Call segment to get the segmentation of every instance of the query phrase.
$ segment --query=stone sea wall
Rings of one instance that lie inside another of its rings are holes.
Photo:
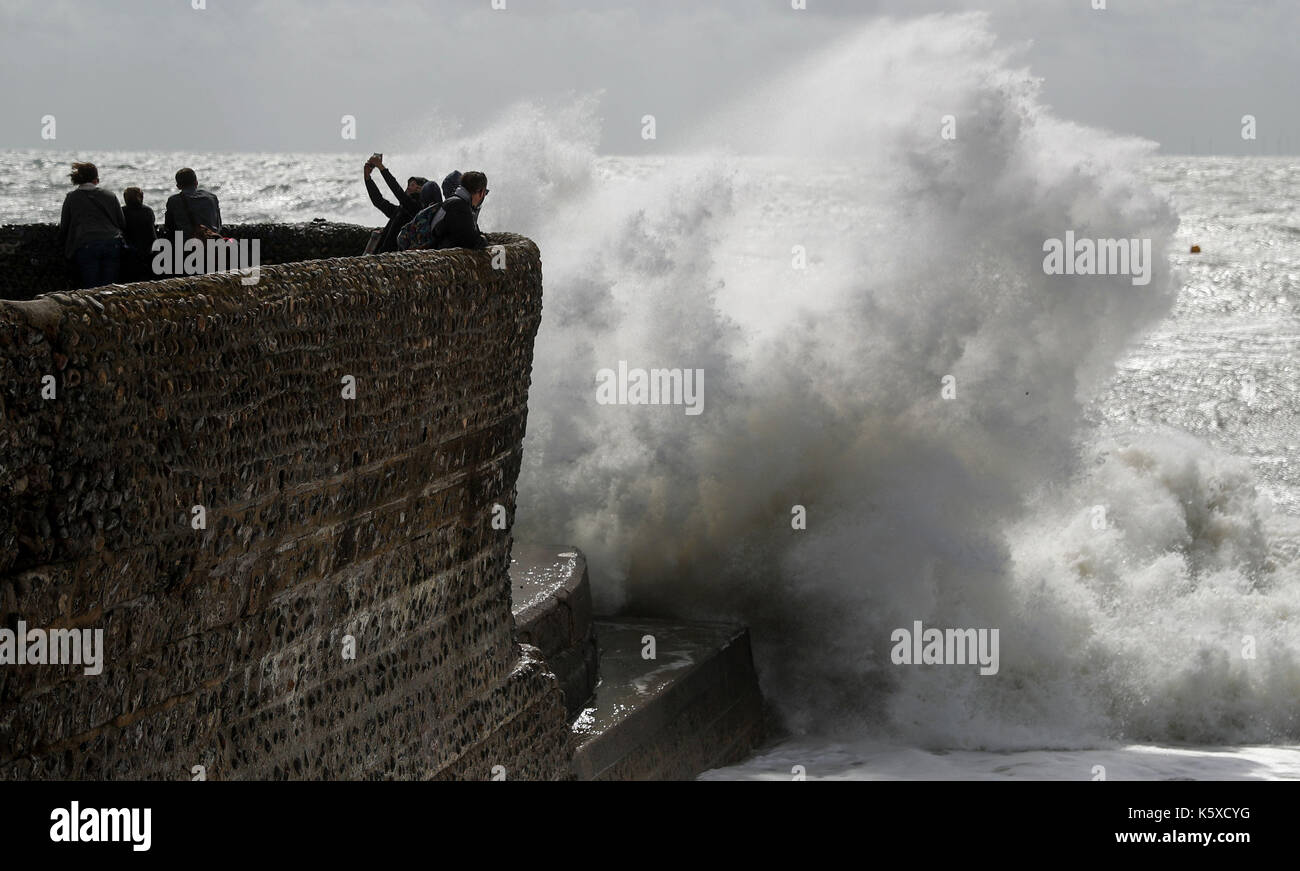
[[[501,233],[504,269],[485,251],[412,252],[263,266],[258,284],[244,286],[238,273],[181,278],[0,303],[0,629],[102,631],[102,671],[89,675],[86,665],[0,664],[0,779],[490,778],[499,765],[509,779],[568,777],[571,752],[560,686],[533,649],[516,644],[507,573],[533,348],[541,311],[541,263],[532,241]],[[364,246],[365,229],[329,230],[311,247],[309,226],[293,231],[308,255]],[[4,228],[4,238],[41,238],[42,229]],[[263,254],[285,250],[263,241]]]
[[[57,244],[57,224],[33,224],[29,225],[0,225],[0,299],[31,299],[38,295],[73,288],[72,274]],[[268,265],[357,255],[364,251],[371,228],[318,221],[290,224],[236,224],[223,226],[223,233],[234,240],[259,240],[261,263]]]

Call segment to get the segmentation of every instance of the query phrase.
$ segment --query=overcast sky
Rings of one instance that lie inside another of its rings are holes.
[[[1028,42],[1022,61],[1045,80],[1044,97],[1063,117],[1156,140],[1171,153],[1298,153],[1300,141],[1296,99],[1300,75],[1300,0],[1108,0],[1105,12],[1092,9],[1094,0],[807,0],[807,10],[794,11],[790,0],[510,0],[501,11],[490,0],[0,0],[2,148],[254,151],[360,151],[408,146],[415,131],[435,129],[448,118],[467,124],[521,99],[564,100],[568,94],[600,92],[604,152],[640,153],[640,117],[652,112],[660,125],[697,125],[770,76],[874,16],[986,9],[994,31],[1009,45]],[[1239,135],[1244,114],[1258,117],[1258,141],[1246,143]],[[342,139],[340,118],[357,117],[356,141]],[[42,140],[42,117],[56,117],[57,140]]]

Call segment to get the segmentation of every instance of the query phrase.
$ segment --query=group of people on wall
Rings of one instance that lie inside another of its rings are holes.
[[[157,277],[151,266],[153,243],[158,237],[154,211],[144,204],[143,191],[138,187],[126,187],[121,204],[111,191],[100,187],[97,167],[91,162],[72,163],[70,179],[75,188],[65,196],[60,218],[58,236],[59,249],[74,270],[78,287],[91,288],[124,281],[141,281]],[[167,199],[162,236],[170,238],[179,231],[183,238],[213,239],[221,237],[222,222],[219,201],[216,195],[199,187],[196,172],[190,168],[182,168],[174,175],[178,192]]]
[[[77,287],[87,288],[170,276],[155,273],[153,257],[154,242],[159,236],[154,211],[145,204],[141,187],[125,187],[120,204],[114,193],[101,187],[97,168],[93,163],[75,162],[69,177],[74,187],[63,201],[58,233],[58,246],[74,274]],[[453,171],[440,182],[412,175],[403,188],[383,163],[382,154],[376,153],[364,163],[364,180],[372,203],[388,217],[387,225],[373,233],[366,254],[426,248],[485,248],[487,243],[478,226],[478,215],[488,191],[485,173]],[[199,186],[196,172],[186,166],[175,173],[177,192],[167,199],[161,238],[212,240],[223,238],[219,198]],[[398,202],[388,202],[371,175],[377,168]]]
[[[364,163],[363,174],[370,200],[389,219],[385,227],[373,233],[366,253],[379,253],[424,248],[484,248],[486,242],[478,226],[478,216],[484,200],[489,192],[485,173],[452,171],[440,183],[420,176],[410,176],[404,188],[384,164],[382,153],[375,153]],[[397,202],[388,202],[373,179],[374,169],[378,169]]]

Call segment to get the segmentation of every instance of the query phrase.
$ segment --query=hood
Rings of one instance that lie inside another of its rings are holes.
[[[449,197],[453,195],[460,184],[462,174],[459,170],[449,173],[442,182],[442,191],[445,196]]]
[[[422,186],[420,190],[419,201],[421,208],[425,208],[431,205],[441,202],[442,198],[442,193],[437,183],[432,181],[427,181]]]

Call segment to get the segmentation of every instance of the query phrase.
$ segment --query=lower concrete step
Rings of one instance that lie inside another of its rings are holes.
[[[513,547],[510,573],[512,584],[512,604],[518,640],[537,647],[562,687],[570,722],[591,696],[597,681],[598,655],[592,619],[592,601],[585,557],[577,549],[516,543]]]
[[[748,629],[740,625],[716,623],[689,623],[621,618],[596,620],[595,627],[600,653],[600,680],[593,698],[574,722],[575,745],[574,772],[580,780],[690,780],[703,771],[741,761],[751,754],[762,738],[762,702],[753,665]],[[653,645],[654,659],[645,658]]]

